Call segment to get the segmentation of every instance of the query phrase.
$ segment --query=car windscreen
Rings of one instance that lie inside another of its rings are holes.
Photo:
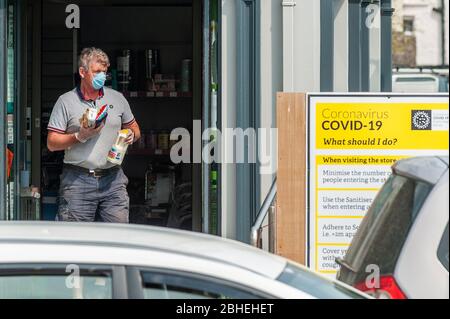
[[[339,279],[351,285],[364,281],[367,275],[366,268],[369,264],[378,266],[381,274],[392,274],[404,243],[419,211],[432,188],[430,184],[393,174],[386,182],[371,205],[357,232],[345,257],[344,265],[339,274]]]
[[[337,282],[329,280],[312,272],[296,266],[290,263],[289,262],[277,280],[319,299],[364,299],[364,296],[349,289],[343,285]]]

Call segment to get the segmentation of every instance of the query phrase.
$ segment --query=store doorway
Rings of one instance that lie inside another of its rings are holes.
[[[183,127],[192,133],[194,120],[201,120],[203,103],[202,98],[202,56],[203,52],[202,1],[193,0],[135,1],[131,4],[127,1],[45,0],[41,1],[28,1],[26,8],[27,22],[22,31],[26,34],[27,54],[22,56],[27,67],[28,85],[22,89],[28,92],[27,99],[29,121],[24,124],[31,126],[30,145],[26,156],[31,172],[29,185],[39,189],[41,204],[36,219],[55,220],[59,183],[63,160],[63,152],[49,152],[46,146],[48,120],[55,102],[60,95],[72,89],[77,83],[77,65],[78,55],[82,48],[93,46],[103,49],[109,56],[111,63],[107,85],[123,93],[130,105],[143,133],[141,140],[130,148],[122,166],[129,179],[128,190],[130,197],[130,223],[164,226],[197,231],[202,231],[201,164],[173,164],[170,159],[170,148],[173,143],[168,137],[173,128]],[[78,6],[80,13],[80,28],[67,28],[66,21],[70,4]],[[128,71],[128,82],[118,77]]]

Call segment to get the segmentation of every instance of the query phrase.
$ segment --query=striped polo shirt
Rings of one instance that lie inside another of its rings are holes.
[[[98,98],[95,101],[86,99],[78,86],[72,90],[60,96],[55,105],[52,111],[47,129],[54,132],[71,134],[79,131],[80,127],[80,119],[87,108],[93,105],[98,109],[105,105],[108,107],[108,114],[104,127],[99,134],[91,138],[85,143],[78,143],[65,150],[64,163],[78,166],[89,169],[106,169],[115,166],[106,160],[109,152],[117,137],[118,133],[121,129],[134,123],[135,119],[132,113],[129,103],[121,93],[112,89],[106,87],[100,90]]]

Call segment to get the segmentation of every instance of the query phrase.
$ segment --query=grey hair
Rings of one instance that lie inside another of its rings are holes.
[[[88,47],[90,48],[84,48],[81,53],[79,59],[79,68],[82,68],[89,71],[89,67],[92,62],[99,62],[109,68],[110,64],[108,56],[103,50],[93,47]]]

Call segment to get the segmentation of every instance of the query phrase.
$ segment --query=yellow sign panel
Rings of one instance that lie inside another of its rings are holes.
[[[398,160],[414,156],[448,155],[449,143],[449,115],[448,96],[443,95],[437,96],[426,95],[420,96],[370,94],[366,95],[349,95],[336,96],[332,95],[310,95],[308,108],[309,126],[309,150],[308,161],[309,175],[308,186],[310,190],[308,199],[309,215],[308,265],[317,271],[334,277],[339,267],[335,258],[344,258],[352,239],[358,231],[361,222],[380,189],[392,173],[392,165]]]
[[[448,131],[448,104],[442,103],[316,103],[316,149],[382,149],[387,150],[424,149],[445,150],[449,148]]]

